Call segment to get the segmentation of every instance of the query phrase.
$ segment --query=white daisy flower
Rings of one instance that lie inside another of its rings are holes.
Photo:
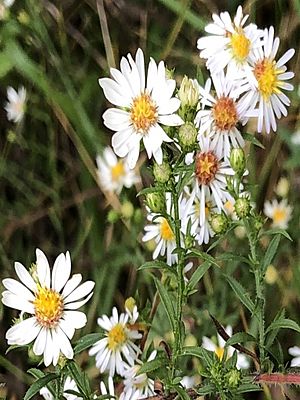
[[[130,169],[126,159],[118,159],[112,149],[109,146],[104,149],[102,156],[98,155],[96,159],[98,169],[97,170],[98,180],[104,191],[120,193],[123,187],[129,188],[136,183],[140,181],[139,177],[133,169]]]
[[[200,226],[202,227],[206,220],[206,207],[209,201],[210,202],[217,207],[218,212],[224,209],[224,203],[228,200],[232,201],[232,196],[226,191],[227,183],[225,179],[235,174],[230,166],[228,160],[224,161],[211,149],[211,143],[209,138],[202,137],[200,140],[200,151],[198,151],[194,157],[195,169],[193,189],[191,193],[191,198],[199,200],[200,212]]]
[[[7,118],[12,121],[16,123],[22,120],[24,113],[25,109],[26,95],[26,90],[22,85],[18,90],[18,92],[13,88],[9,86],[7,89],[7,96],[8,102],[6,102],[5,109],[7,113]]]
[[[102,88],[107,99],[119,108],[110,108],[103,113],[104,124],[110,129],[117,132],[112,137],[113,149],[118,156],[123,157],[128,156],[129,167],[134,168],[139,157],[140,143],[142,139],[149,159],[153,156],[158,165],[162,163],[162,142],[172,142],[171,138],[166,134],[161,125],[176,126],[183,124],[182,119],[175,113],[180,106],[180,100],[172,96],[176,85],[175,80],[167,78],[163,60],[158,65],[151,57],[146,80],[145,75],[144,54],[139,48],[136,53],[135,62],[129,53],[127,59],[123,57],[120,64],[120,71],[111,67],[110,71],[113,79],[107,78],[99,79],[99,83]]]
[[[227,78],[229,77],[222,72],[216,75],[212,75],[212,79],[216,92],[216,98],[210,94],[211,84],[211,79],[208,80],[204,88],[199,89],[202,97],[200,101],[203,107],[207,106],[210,108],[199,110],[194,121],[199,128],[199,134],[198,138],[204,135],[211,138],[211,147],[217,154],[220,157],[224,156],[226,158],[230,156],[231,147],[244,147],[245,142],[237,127],[238,122],[245,122],[245,114],[250,105],[247,101],[247,98],[243,97],[238,101],[237,99],[240,94],[247,87],[241,85],[237,88],[234,80]]]
[[[125,379],[124,380],[125,392],[132,388],[136,394],[137,391],[139,394],[138,398],[140,399],[149,397],[154,395],[154,381],[148,377],[146,373],[138,374],[139,369],[143,364],[143,362],[137,359],[134,366],[130,367],[126,367],[124,375]],[[147,360],[148,362],[154,360],[158,351],[153,351]]]
[[[272,219],[272,227],[276,228],[275,227],[283,229],[287,229],[288,227],[288,223],[290,220],[292,215],[293,207],[289,205],[288,204],[286,199],[284,199],[279,202],[275,199],[271,201],[266,201],[264,205],[264,214],[271,219]]]
[[[213,74],[218,73],[227,67],[227,72],[230,77],[234,78],[238,75],[243,75],[244,70],[248,69],[248,62],[253,51],[261,46],[261,40],[262,32],[258,30],[255,24],[250,24],[244,27],[245,23],[248,19],[248,15],[243,16],[242,8],[240,5],[232,22],[229,12],[223,12],[218,15],[213,13],[212,17],[214,22],[207,25],[205,31],[211,35],[198,39],[197,47],[200,51],[200,57],[207,60],[207,66]]]
[[[115,372],[122,376],[123,376],[126,363],[133,365],[139,353],[141,352],[137,345],[133,343],[133,340],[142,338],[142,336],[137,330],[131,329],[130,325],[128,322],[128,314],[122,313],[118,315],[118,310],[114,307],[112,311],[112,316],[109,318],[105,315],[97,319],[98,324],[105,332],[106,337],[101,339],[95,343],[89,351],[90,356],[96,356],[96,367],[99,368],[101,373],[108,371],[110,376],[114,376]]]
[[[109,376],[108,379],[108,390],[103,381],[100,382],[100,387],[101,395],[109,395],[113,396],[107,400],[116,400],[114,399],[121,400],[137,400],[141,397],[139,397],[139,392],[134,390],[134,388],[132,387],[125,390],[126,388],[123,391],[118,397],[115,392],[114,387],[113,381],[111,376]]]
[[[78,391],[78,388],[74,380],[68,376],[65,381],[64,386],[64,392],[68,390]],[[45,387],[40,390],[40,395],[46,400],[55,400],[54,396],[53,396],[49,390]],[[75,395],[67,393],[64,393],[64,398],[67,400],[78,400],[82,399],[82,397],[78,397]]]
[[[249,81],[253,82],[252,77],[254,73],[255,81],[255,85],[252,84],[247,95],[253,105],[252,109],[247,112],[248,117],[258,117],[257,131],[262,132],[264,126],[267,133],[269,133],[271,128],[275,132],[277,128],[276,118],[279,119],[283,116],[287,116],[287,108],[290,104],[290,100],[282,90],[292,91],[294,87],[285,81],[294,77],[294,72],[286,72],[288,68],[284,65],[294,56],[295,49],[289,49],[276,63],[275,59],[278,49],[280,41],[278,37],[274,38],[274,29],[272,25],[269,29],[265,29],[264,36],[263,47],[255,51],[251,58],[252,71],[248,77]],[[258,110],[254,108],[258,101]]]
[[[9,345],[27,345],[34,341],[33,348],[34,355],[43,355],[45,366],[57,364],[60,353],[69,359],[73,359],[73,350],[70,342],[76,330],[85,326],[87,320],[85,313],[78,311],[74,311],[83,305],[91,298],[94,282],[88,281],[80,285],[82,278],[81,274],[75,274],[69,279],[71,271],[71,261],[69,251],[65,254],[61,253],[56,259],[51,275],[48,261],[42,250],[36,249],[36,276],[32,277],[23,265],[19,262],[15,262],[15,270],[21,282],[8,278],[3,280],[3,285],[7,290],[2,293],[2,302],[7,306],[21,311],[32,316],[17,323],[7,331],[6,336]]]
[[[203,337],[202,342],[202,347],[208,350],[216,353],[217,357],[221,360],[222,360],[225,350],[225,346],[226,342],[223,339],[218,333],[217,335],[217,344],[215,344],[212,340],[205,336]],[[250,364],[249,361],[245,355],[239,352],[237,352],[237,362],[236,367],[239,369],[248,369]],[[233,357],[232,356],[235,350],[232,346],[228,346],[227,351],[227,358]],[[231,336],[233,332],[232,327],[228,325],[225,330],[228,335]]]
[[[171,254],[176,247],[176,240],[175,233],[166,218],[158,215],[159,214],[150,212],[147,217],[148,220],[153,223],[145,226],[145,234],[142,239],[143,243],[154,239],[157,245],[153,253],[153,259],[156,259],[159,255],[164,256],[166,255],[168,265],[171,265],[177,262],[177,254]],[[172,216],[174,211],[173,208],[171,196],[171,193],[167,192],[166,195],[166,211],[167,215]],[[181,203],[181,198],[179,201],[179,210],[181,215],[182,206]]]
[[[288,348],[288,353],[293,356],[293,359],[291,361],[291,367],[300,367],[300,347],[296,346],[295,346]]]
[[[184,376],[180,382],[183,387],[187,389],[193,388],[196,384],[196,377],[194,376]]]

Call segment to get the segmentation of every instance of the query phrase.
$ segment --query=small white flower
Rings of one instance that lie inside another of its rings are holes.
[[[272,227],[277,227],[283,229],[287,229],[288,227],[288,222],[290,221],[293,209],[293,207],[289,205],[288,204],[286,199],[283,199],[283,200],[279,202],[275,199],[271,201],[266,201],[264,205],[264,214],[271,219],[272,219]]]
[[[187,389],[192,388],[195,386],[196,382],[196,377],[194,376],[184,376],[181,381],[182,382],[180,382],[183,387]]]
[[[16,123],[22,120],[24,114],[25,108],[26,94],[26,90],[22,85],[18,90],[18,92],[13,88],[9,86],[7,89],[7,96],[8,102],[6,102],[5,109],[7,113],[7,118],[12,121]]]
[[[216,353],[217,357],[221,360],[222,360],[224,354],[226,342],[223,339],[219,334],[217,334],[217,338],[218,344],[216,345],[212,340],[205,336],[203,337],[202,344],[203,348]],[[245,355],[241,353],[237,352],[237,363],[236,367],[239,369],[245,369],[249,368],[249,361]],[[228,358],[232,357],[233,354],[235,350],[231,345],[227,349],[227,356]],[[233,332],[232,327],[228,325],[225,330],[228,335],[231,336]]]
[[[300,367],[300,347],[296,346],[295,346],[288,348],[288,353],[293,356],[293,359],[291,361],[291,367]]]
[[[65,254],[61,253],[56,259],[51,275],[48,261],[42,250],[36,249],[36,277],[32,277],[23,265],[18,262],[15,263],[15,270],[21,282],[8,278],[2,281],[4,286],[7,290],[2,293],[2,302],[7,306],[21,311],[32,316],[17,323],[7,331],[6,336],[9,345],[26,345],[34,341],[33,348],[34,355],[43,355],[45,365],[57,364],[60,352],[68,359],[73,359],[73,350],[70,342],[76,330],[85,326],[87,320],[85,313],[78,311],[74,311],[82,306],[89,300],[93,293],[94,282],[88,281],[80,285],[82,278],[81,274],[75,274],[69,279],[71,271],[71,261],[69,251]]]
[[[104,191],[120,193],[123,187],[129,188],[136,183],[140,181],[139,177],[133,169],[130,169],[126,159],[118,159],[112,149],[109,146],[104,149],[102,156],[98,155],[96,159],[98,169],[97,170],[98,180]]]
[[[241,134],[237,128],[237,123],[245,121],[245,115],[250,105],[247,101],[247,98],[243,97],[238,101],[237,99],[240,93],[244,90],[241,84],[238,89],[234,80],[227,78],[229,77],[222,72],[216,75],[212,75],[212,79],[216,92],[215,98],[210,94],[211,84],[211,79],[208,79],[204,88],[199,89],[202,97],[200,103],[204,108],[198,111],[195,120],[196,125],[199,126],[199,138],[204,135],[211,138],[211,149],[214,150],[219,157],[229,157],[230,153],[232,147],[244,147],[245,142]]]
[[[205,31],[211,35],[198,39],[197,46],[200,51],[200,57],[207,59],[207,66],[211,73],[218,73],[227,66],[227,73],[233,78],[238,75],[242,75],[244,71],[248,68],[248,62],[253,51],[261,46],[261,38],[262,32],[258,30],[255,24],[250,24],[244,27],[245,23],[248,18],[248,15],[243,16],[242,8],[240,5],[232,22],[229,12],[223,12],[218,15],[213,13],[212,17],[214,22],[206,26]]]
[[[108,378],[108,390],[103,381],[100,382],[100,390],[102,395],[106,395],[108,394],[112,396],[109,400],[116,400],[114,399],[121,400],[137,400],[141,397],[139,397],[139,392],[135,391],[133,387],[127,389],[125,388],[122,393],[118,397],[115,393],[112,377],[110,375]]]
[[[166,253],[167,263],[169,266],[177,262],[177,254],[171,254],[176,247],[176,242],[175,233],[166,218],[158,215],[157,213],[152,213],[150,212],[147,217],[148,220],[153,223],[145,226],[145,234],[142,239],[145,243],[146,242],[154,239],[157,245],[153,253],[153,259],[156,259],[159,255],[164,256]],[[171,193],[167,192],[166,195],[166,211],[167,215],[173,216],[173,211],[174,213],[171,197]],[[181,211],[181,200],[179,200],[179,211]]]
[[[140,142],[142,139],[149,159],[153,156],[158,165],[162,163],[162,142],[172,142],[171,138],[166,134],[161,125],[172,126],[177,126],[183,123],[180,117],[175,113],[180,106],[180,100],[172,96],[176,85],[175,80],[167,78],[163,60],[158,65],[151,57],[146,78],[145,71],[144,56],[142,50],[138,49],[134,60],[129,53],[127,59],[123,57],[120,64],[120,71],[111,67],[110,71],[113,79],[107,78],[99,79],[99,83],[102,88],[107,99],[119,108],[110,108],[103,113],[104,124],[110,129],[116,132],[112,138],[113,149],[118,156],[123,157],[128,156],[129,167],[134,168],[139,156]]]
[[[100,327],[105,330],[105,337],[96,342],[89,351],[90,356],[96,356],[96,367],[99,368],[101,373],[108,371],[110,376],[114,376],[115,372],[122,376],[123,376],[126,363],[133,365],[140,351],[140,350],[133,340],[142,338],[142,335],[136,330],[130,329],[128,321],[128,314],[122,313],[118,315],[118,310],[114,307],[112,311],[112,316],[109,318],[105,315],[97,319],[97,322]]]
[[[291,140],[292,144],[297,145],[295,146],[300,146],[300,130],[296,131],[291,137]]]
[[[68,376],[65,381],[64,386],[64,392],[68,390],[78,391],[78,388],[74,380],[72,379]],[[46,400],[55,400],[54,396],[51,393],[47,388],[42,388],[40,391],[40,395]],[[75,395],[67,393],[64,393],[64,398],[67,400],[79,400],[83,398],[79,397],[78,397]]]
[[[250,117],[258,117],[257,131],[262,132],[264,126],[267,133],[269,133],[271,129],[275,132],[277,128],[276,118],[279,119],[283,116],[287,116],[287,108],[290,104],[290,100],[282,90],[292,91],[294,86],[286,81],[294,77],[294,72],[286,72],[288,68],[284,65],[294,56],[295,49],[289,49],[277,62],[275,59],[278,49],[280,41],[278,37],[274,38],[274,29],[272,25],[269,29],[265,29],[264,36],[263,48],[257,49],[253,55],[251,61],[252,70],[248,77],[251,84],[249,91],[246,95],[250,100],[253,105],[251,109],[246,113]],[[255,78],[253,87],[253,73]],[[253,108],[258,104],[258,109]]]
[[[143,362],[137,359],[134,366],[130,367],[126,367],[124,374],[125,379],[124,380],[125,391],[133,389],[136,394],[137,391],[139,395],[138,399],[147,398],[151,396],[154,395],[154,381],[148,377],[146,373],[138,374],[139,369],[143,364]],[[155,359],[157,351],[153,351],[150,355],[147,361],[151,361]]]

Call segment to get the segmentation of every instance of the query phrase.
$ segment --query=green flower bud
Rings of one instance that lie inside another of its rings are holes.
[[[230,164],[235,173],[241,176],[244,173],[245,169],[246,160],[245,158],[245,154],[242,148],[233,148],[230,153]]]
[[[225,233],[228,227],[228,219],[224,213],[220,214],[217,213],[213,214],[212,215],[210,221],[210,225],[213,230],[216,234],[220,234]]]
[[[235,211],[239,219],[249,216],[251,210],[251,206],[250,201],[248,198],[244,197],[240,197],[240,198],[236,200],[234,207]]]
[[[241,371],[235,368],[227,372],[225,376],[225,380],[227,381],[229,389],[230,388],[237,388],[239,385],[241,381]]]
[[[43,356],[37,355],[33,352],[33,349],[31,345],[28,349],[28,356],[29,362],[33,364],[37,364],[41,361],[42,357]]]
[[[187,76],[184,76],[183,80],[182,80],[180,88],[178,92],[178,97],[181,101],[181,107],[194,107],[197,105],[199,98],[199,89],[196,81],[188,78]]]
[[[121,210],[120,210],[122,215],[125,219],[129,219],[133,216],[134,212],[134,208],[133,204],[129,201],[125,201],[121,206]]]
[[[131,312],[133,312],[134,308],[136,304],[136,302],[134,298],[132,297],[130,297],[126,299],[125,304],[125,309],[127,309]]]
[[[164,211],[165,211],[165,196],[160,192],[151,192],[153,193],[148,193],[146,196],[146,203],[152,212],[156,213],[160,213]]]
[[[181,125],[179,129],[178,134],[179,143],[182,148],[182,150],[187,152],[192,151],[197,140],[198,131],[197,130],[193,123],[189,122],[186,123],[182,125]]]
[[[120,217],[119,213],[115,210],[113,210],[113,209],[109,211],[107,217],[108,222],[113,224],[114,223],[118,221]]]
[[[254,226],[256,230],[256,231],[260,231],[260,230],[263,226],[265,221],[264,217],[261,215],[257,215],[255,219]]]
[[[134,223],[138,224],[142,222],[143,218],[143,216],[142,212],[140,208],[136,208],[134,214],[133,219]]]
[[[160,164],[154,163],[153,167],[153,171],[154,177],[157,182],[162,184],[166,184],[169,180],[171,176],[172,170],[171,172],[171,168],[168,162],[164,161]]]

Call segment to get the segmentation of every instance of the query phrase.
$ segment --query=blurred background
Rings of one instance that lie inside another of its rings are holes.
[[[286,189],[284,196],[293,207],[293,215],[288,231],[294,242],[283,239],[279,252],[270,271],[268,285],[269,319],[282,307],[286,307],[288,315],[299,322],[300,308],[299,200],[300,194],[300,147],[295,139],[299,126],[299,42],[300,0],[239,1],[231,0],[71,0],[56,1],[38,0],[16,0],[9,8],[4,1],[0,1],[0,130],[0,277],[15,277],[13,263],[18,260],[28,267],[35,261],[35,247],[41,248],[46,253],[51,266],[59,252],[71,251],[73,271],[96,281],[95,293],[87,308],[88,324],[76,337],[97,330],[96,317],[104,313],[110,314],[113,304],[122,309],[125,298],[134,295],[146,318],[154,293],[149,272],[137,272],[138,266],[151,258],[151,248],[141,242],[146,215],[142,198],[136,196],[137,191],[151,183],[151,172],[142,158],[140,164],[142,184],[129,190],[123,190],[121,196],[105,194],[99,188],[95,159],[110,142],[112,133],[103,126],[101,115],[108,105],[98,84],[97,79],[109,75],[109,67],[118,66],[121,57],[142,47],[147,62],[150,56],[157,60],[164,59],[169,69],[177,68],[174,75],[179,84],[184,74],[203,83],[207,77],[204,61],[200,60],[196,46],[197,39],[204,34],[204,26],[210,21],[212,13],[227,10],[233,15],[239,3],[250,16],[250,20],[262,28],[273,24],[281,42],[277,58],[292,46],[297,50],[288,67],[295,73],[292,101],[288,117],[280,121],[277,134],[259,135],[266,149],[253,148],[248,160],[251,190],[258,209],[262,210],[265,200],[274,198],[280,177],[285,179]],[[228,324],[244,329],[250,315],[245,315],[231,291],[214,271],[207,275],[186,311],[190,340],[200,344],[202,335],[213,336],[216,332],[205,310],[212,312],[224,325]],[[0,385],[0,397],[11,399],[22,399],[31,378],[25,371],[36,364],[24,350],[16,350],[5,355],[6,348],[5,333],[18,313],[0,305]],[[23,119],[17,124],[8,120],[5,108],[8,85],[16,89],[24,85],[27,91],[26,108]],[[241,253],[247,253],[247,245],[242,232],[237,233],[223,243],[220,252],[229,248]],[[87,371],[96,390],[99,383],[99,374],[86,352],[77,359]],[[283,351],[283,366],[289,366],[288,346],[300,345],[300,335],[285,331]],[[242,270],[237,270],[238,263],[233,262],[227,267],[242,280],[249,276]],[[153,337],[165,334],[157,328],[165,325],[158,315],[153,327]],[[272,398],[281,399],[280,389],[276,388]],[[255,132],[255,126],[248,126],[248,132]],[[255,398],[264,398],[264,394],[257,394]],[[293,391],[290,398],[296,398]],[[187,373],[192,373],[189,365]]]

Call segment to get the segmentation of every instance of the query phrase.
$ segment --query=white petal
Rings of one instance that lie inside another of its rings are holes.
[[[184,122],[179,115],[175,114],[170,114],[172,115],[160,115],[158,119],[158,121],[164,125],[169,126],[179,126],[183,124]]]
[[[80,299],[84,297],[90,293],[93,289],[95,285],[95,282],[91,281],[87,281],[82,284],[76,289],[68,296],[64,298],[64,303],[66,304]]]
[[[82,275],[80,274],[74,274],[71,278],[66,284],[64,288],[62,293],[62,297],[65,298],[72,292],[73,292],[76,287],[78,286],[82,279]]]
[[[17,295],[12,293],[9,291],[4,291],[2,294],[2,303],[7,306],[18,310],[26,312],[30,314],[34,314],[34,307],[32,303],[21,298]]]
[[[50,270],[48,261],[45,255],[40,249],[36,249],[36,261],[38,278],[41,285],[45,286],[50,289]]]
[[[70,255],[68,251],[65,256],[65,254],[61,253],[56,259],[53,267],[52,276],[52,287],[55,291],[60,292],[60,291],[65,285],[69,278],[71,271],[71,264]]]
[[[35,298],[33,294],[24,285],[19,282],[15,280],[10,278],[5,278],[2,282],[5,288],[7,289],[12,293],[24,299],[24,300],[33,302]]]
[[[35,341],[33,346],[33,350],[34,354],[38,355],[42,355],[44,352],[46,344],[47,332],[47,330],[44,326],[39,333]]]
[[[66,322],[66,324],[68,324],[75,328],[75,329],[79,329],[85,326],[87,321],[87,317],[86,316],[83,312],[77,311],[65,311],[63,317]],[[63,323],[62,328],[66,325],[64,324]]]
[[[41,328],[41,327],[37,322],[35,316],[27,319],[16,324],[8,330],[6,334],[6,338],[9,344],[26,345],[32,342],[37,336]]]
[[[72,310],[77,309],[81,307],[89,301],[93,294],[93,292],[91,292],[86,298],[80,301],[74,302],[69,303],[65,305],[65,309],[67,309]]]
[[[36,284],[30,274],[27,270],[21,263],[17,262],[15,262],[15,270],[21,282],[23,283],[30,289],[34,292],[38,289],[37,288]]]

